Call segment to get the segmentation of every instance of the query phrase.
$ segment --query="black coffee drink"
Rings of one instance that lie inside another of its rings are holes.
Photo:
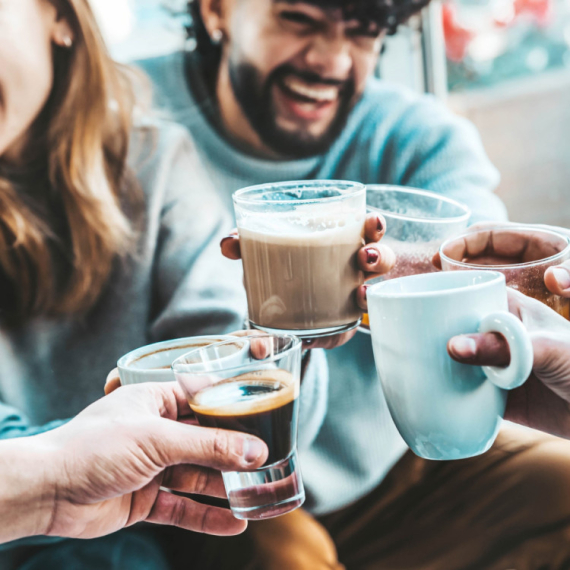
[[[202,390],[196,394],[190,404],[200,424],[205,427],[211,427],[243,432],[256,436],[265,441],[269,449],[269,455],[265,465],[269,465],[285,459],[292,451],[296,436],[298,409],[298,393],[292,376],[289,372],[279,369],[270,369],[245,374],[223,381]]]

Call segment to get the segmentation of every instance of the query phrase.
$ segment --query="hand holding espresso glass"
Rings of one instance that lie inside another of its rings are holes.
[[[219,343],[195,350],[176,360],[172,367],[176,378],[184,390],[191,408],[201,426],[244,432],[261,438],[270,449],[265,465],[257,470],[224,472],[223,477],[231,508],[236,518],[256,520],[279,516],[301,506],[305,497],[296,451],[301,359],[301,341],[292,335],[268,335],[257,332],[239,339],[248,349],[239,354],[241,363],[227,363],[227,350],[234,340]]]
[[[187,425],[177,420],[191,412],[183,391],[175,382],[128,386],[94,403],[62,427],[33,436],[1,442],[3,458],[11,457],[18,468],[6,474],[3,484],[10,485],[0,495],[13,510],[11,524],[0,530],[0,542],[31,535],[41,535],[87,539],[106,535],[142,521],[177,526],[188,530],[218,535],[234,535],[244,531],[247,525],[235,519],[227,509],[209,506],[166,491],[162,487],[186,493],[226,497],[220,470],[236,470],[260,467],[266,460],[268,450],[264,443],[251,435]]]

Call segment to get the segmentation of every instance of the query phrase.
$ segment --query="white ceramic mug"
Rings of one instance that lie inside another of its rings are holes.
[[[392,417],[404,440],[416,454],[427,459],[446,460],[470,457],[486,452],[495,440],[505,411],[507,391],[523,384],[532,371],[533,353],[529,337],[521,322],[508,311],[507,293],[504,275],[491,271],[458,271],[409,276],[380,283],[371,287],[367,294],[374,354],[377,369]],[[447,353],[447,343],[454,335],[497,331],[507,338],[511,354],[511,364],[505,368],[468,366],[453,361]]]
[[[170,366],[175,360],[189,352],[215,343],[231,341],[236,341],[229,345],[225,345],[223,349],[227,354],[222,356],[223,362],[227,367],[238,366],[244,359],[248,350],[248,344],[238,337],[227,335],[210,335],[206,336],[190,337],[165,341],[144,346],[130,352],[119,359],[117,365],[122,385],[146,382],[165,382],[176,381]]]

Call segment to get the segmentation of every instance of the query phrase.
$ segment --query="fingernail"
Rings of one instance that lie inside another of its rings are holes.
[[[243,456],[246,463],[250,464],[255,462],[261,457],[264,452],[264,445],[259,439],[253,439],[247,438],[244,440],[243,451]]]
[[[377,221],[377,231],[379,232],[383,231],[384,227],[384,224],[382,220],[378,216]]]
[[[229,235],[222,238],[221,243],[222,244],[223,244],[229,240],[232,240],[236,238],[236,236],[234,235]]]
[[[454,338],[450,344],[450,348],[454,355],[460,358],[466,359],[476,357],[477,347],[476,343],[474,339],[466,336],[459,336]]]
[[[570,275],[568,271],[564,269],[559,267],[555,267],[552,271],[556,280],[562,289],[566,289],[570,288]]]
[[[367,263],[370,264],[376,263],[378,261],[379,257],[378,251],[372,248],[368,248],[367,250],[366,248],[367,259]]]

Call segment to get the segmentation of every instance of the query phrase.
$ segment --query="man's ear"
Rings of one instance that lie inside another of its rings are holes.
[[[227,6],[228,0],[200,0],[200,12],[205,27],[213,43],[219,43],[223,38],[227,36],[227,23],[226,19],[227,13]]]

